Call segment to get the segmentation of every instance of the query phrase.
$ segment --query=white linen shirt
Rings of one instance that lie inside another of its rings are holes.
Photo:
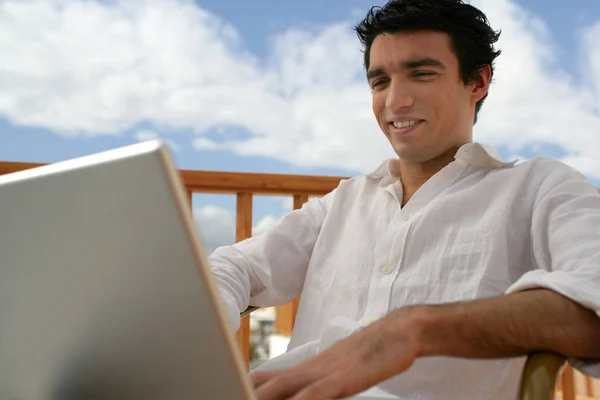
[[[236,244],[217,249],[209,258],[215,282],[220,291],[229,322],[234,332],[239,326],[239,313],[249,305],[268,306],[283,304],[301,295],[295,326],[287,353],[264,364],[261,370],[288,367],[316,354],[336,341],[399,307],[418,304],[436,304],[497,296],[532,288],[550,288],[600,314],[600,195],[595,187],[577,171],[557,161],[539,157],[520,164],[502,162],[493,148],[470,142],[460,148],[453,161],[428,180],[403,207],[401,182],[390,174],[387,160],[372,173],[345,180],[332,192],[321,198],[311,200],[300,209],[287,215],[270,231]],[[525,358],[471,360],[448,357],[429,357],[417,360],[409,370],[382,383],[377,387],[404,399],[516,399]],[[570,360],[574,366],[591,375],[600,376],[600,362],[596,360]]]

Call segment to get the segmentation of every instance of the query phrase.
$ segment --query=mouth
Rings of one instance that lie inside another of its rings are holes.
[[[389,123],[390,130],[391,136],[404,136],[411,133],[415,130],[425,122],[424,120],[409,120],[405,121],[395,121]]]

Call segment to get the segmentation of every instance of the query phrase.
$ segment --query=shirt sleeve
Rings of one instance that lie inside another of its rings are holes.
[[[551,166],[554,172],[542,183],[533,207],[531,233],[533,256],[538,268],[525,274],[507,290],[507,294],[534,288],[545,288],[553,290],[600,315],[600,195],[597,189],[581,174],[575,170],[562,164],[557,163]],[[588,359],[570,359],[571,365],[588,375],[600,377],[600,360]]]
[[[250,305],[266,307],[284,304],[298,297],[301,293],[311,255],[325,217],[329,198],[333,196],[333,192],[323,197],[312,199],[301,208],[286,215],[272,228],[258,236],[239,242],[233,245],[217,248],[209,257],[213,279],[219,291],[226,315],[231,328],[235,331],[240,327],[240,313]]]

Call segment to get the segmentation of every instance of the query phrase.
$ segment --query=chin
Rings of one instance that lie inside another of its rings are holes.
[[[397,145],[394,149],[396,151],[395,152],[399,158],[405,161],[412,162],[420,162],[422,157],[421,158],[419,152],[415,151],[415,149],[411,149],[404,147],[400,149]]]
[[[396,154],[397,154],[399,158],[405,161],[415,163],[420,163],[428,161],[435,158],[436,156],[435,152],[431,151],[433,149],[427,149],[420,146],[394,145],[394,150]]]

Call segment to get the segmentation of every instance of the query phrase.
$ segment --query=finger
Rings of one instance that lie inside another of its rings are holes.
[[[309,385],[303,388],[289,400],[326,400],[340,398],[344,397],[342,388],[341,379],[334,377],[329,377],[314,381]]]
[[[266,382],[271,379],[279,373],[281,372],[277,371],[263,371],[261,372],[256,372],[251,374],[250,376],[252,384],[253,384],[254,388],[258,388]]]
[[[313,382],[317,378],[312,373],[300,371],[287,370],[271,377],[256,390],[257,398],[260,400],[286,400],[292,397],[299,391]]]

